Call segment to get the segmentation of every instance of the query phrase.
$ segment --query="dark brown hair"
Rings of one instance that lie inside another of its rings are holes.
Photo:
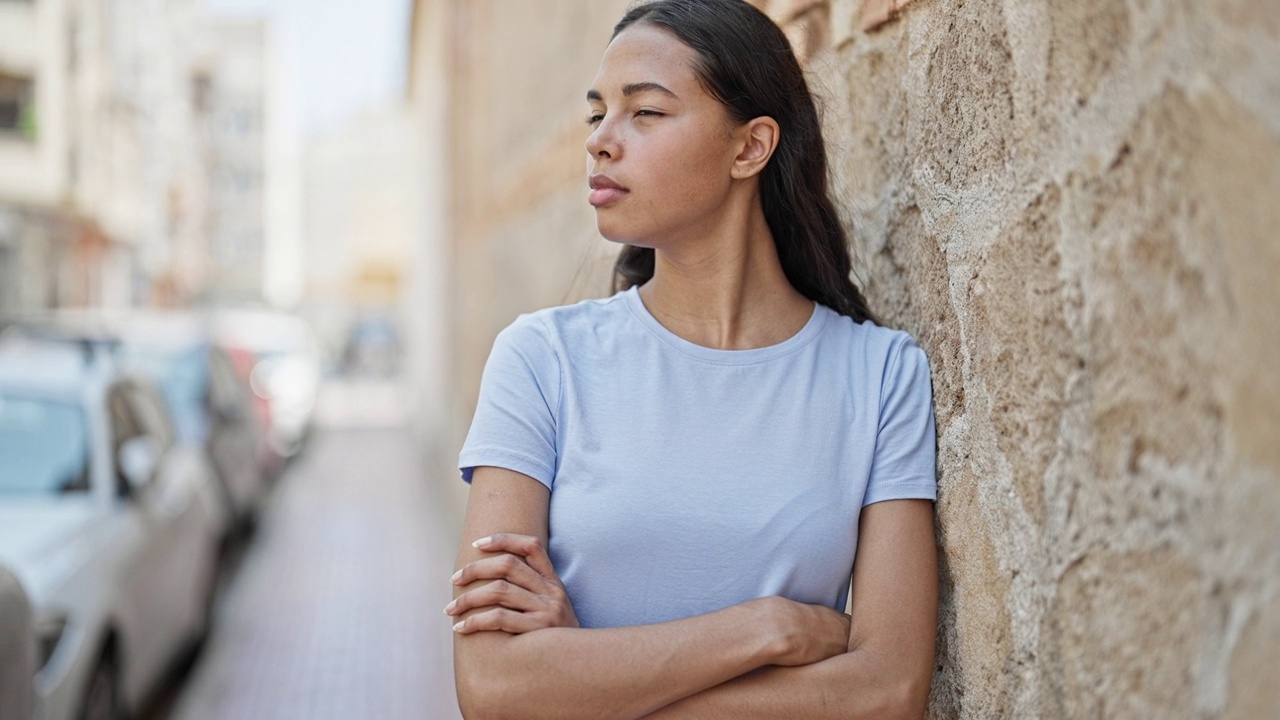
[[[803,295],[859,322],[874,318],[863,296],[850,277],[852,264],[845,234],[829,192],[826,156],[817,109],[801,68],[784,33],[767,16],[743,0],[657,0],[631,8],[614,28],[613,37],[634,24],[646,23],[669,31],[697,53],[699,63],[695,70],[704,88],[727,108],[732,119],[740,124],[764,115],[777,121],[781,131],[779,145],[759,177],[763,210],[788,281]],[[628,245],[623,248],[615,264],[615,291],[647,282],[654,275],[654,249]]]

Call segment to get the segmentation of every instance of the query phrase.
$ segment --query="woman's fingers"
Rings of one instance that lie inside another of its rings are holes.
[[[536,537],[511,533],[499,533],[476,541],[473,545],[489,555],[464,565],[451,579],[452,584],[460,587],[483,581],[493,581],[460,594],[445,610],[446,614],[459,616],[471,611],[478,611],[460,624],[459,632],[467,633],[488,630],[501,630],[513,633],[521,633],[548,627],[578,627],[578,622],[563,584],[558,577],[541,541]]]
[[[485,552],[502,552],[509,553],[523,557],[533,569],[543,576],[558,579],[553,566],[545,549],[540,539],[533,536],[511,533],[499,533],[474,541],[472,546]]]
[[[528,632],[545,627],[544,623],[539,622],[531,615],[517,611],[499,607],[474,614],[454,625],[454,631],[463,634],[468,634],[485,631],[500,631],[516,634]]]
[[[529,566],[523,558],[515,555],[503,553],[468,563],[451,578],[451,582],[457,586],[464,587],[478,581],[503,579],[534,592],[544,589],[548,582],[545,577]]]
[[[504,580],[497,580],[479,588],[462,593],[445,607],[445,613],[449,615],[460,615],[474,608],[494,606],[526,612],[542,609],[545,604],[541,602],[539,597],[524,588]]]

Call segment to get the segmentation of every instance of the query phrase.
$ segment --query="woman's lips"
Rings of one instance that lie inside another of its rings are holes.
[[[598,208],[610,205],[616,202],[626,195],[628,191],[619,188],[611,187],[598,187],[591,190],[589,194],[588,200],[591,205]]]
[[[609,176],[602,174],[592,174],[589,179],[589,186],[591,190],[588,200],[591,205],[598,208],[610,205],[618,201],[626,195],[629,191],[621,186]]]

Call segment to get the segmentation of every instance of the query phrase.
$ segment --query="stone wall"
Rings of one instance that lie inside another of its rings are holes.
[[[1270,371],[1280,347],[1280,75],[1280,4],[1269,0],[887,0],[761,0],[805,58],[825,108],[829,150],[864,284],[886,323],[912,331],[931,357],[940,439],[938,525],[943,561],[943,609],[931,715],[935,718],[1262,718],[1280,714],[1280,373]],[[605,293],[611,249],[597,238],[583,195],[582,96],[623,2],[469,2],[455,3],[454,205],[453,448],[462,440],[491,338],[520,311]]]
[[[1267,0],[1210,3],[1170,0],[917,0],[886,25],[864,32],[856,2],[774,3],[775,15],[818,48],[809,63],[824,98],[830,150],[871,300],[888,322],[913,332],[931,356],[940,436],[939,537],[943,547],[944,603],[932,712],[936,718],[1257,718],[1280,714],[1280,541],[1280,375],[1268,370],[1280,354],[1280,240],[1280,5]]]

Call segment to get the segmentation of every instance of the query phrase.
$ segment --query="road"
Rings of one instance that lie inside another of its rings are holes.
[[[304,452],[284,473],[241,557],[228,564],[228,577],[217,601],[214,630],[188,673],[162,695],[147,714],[148,720],[342,720],[459,719],[452,681],[449,621],[440,610],[447,603],[454,544],[431,501],[429,479],[397,407],[398,390],[390,385],[329,384],[322,399],[315,433]]]

